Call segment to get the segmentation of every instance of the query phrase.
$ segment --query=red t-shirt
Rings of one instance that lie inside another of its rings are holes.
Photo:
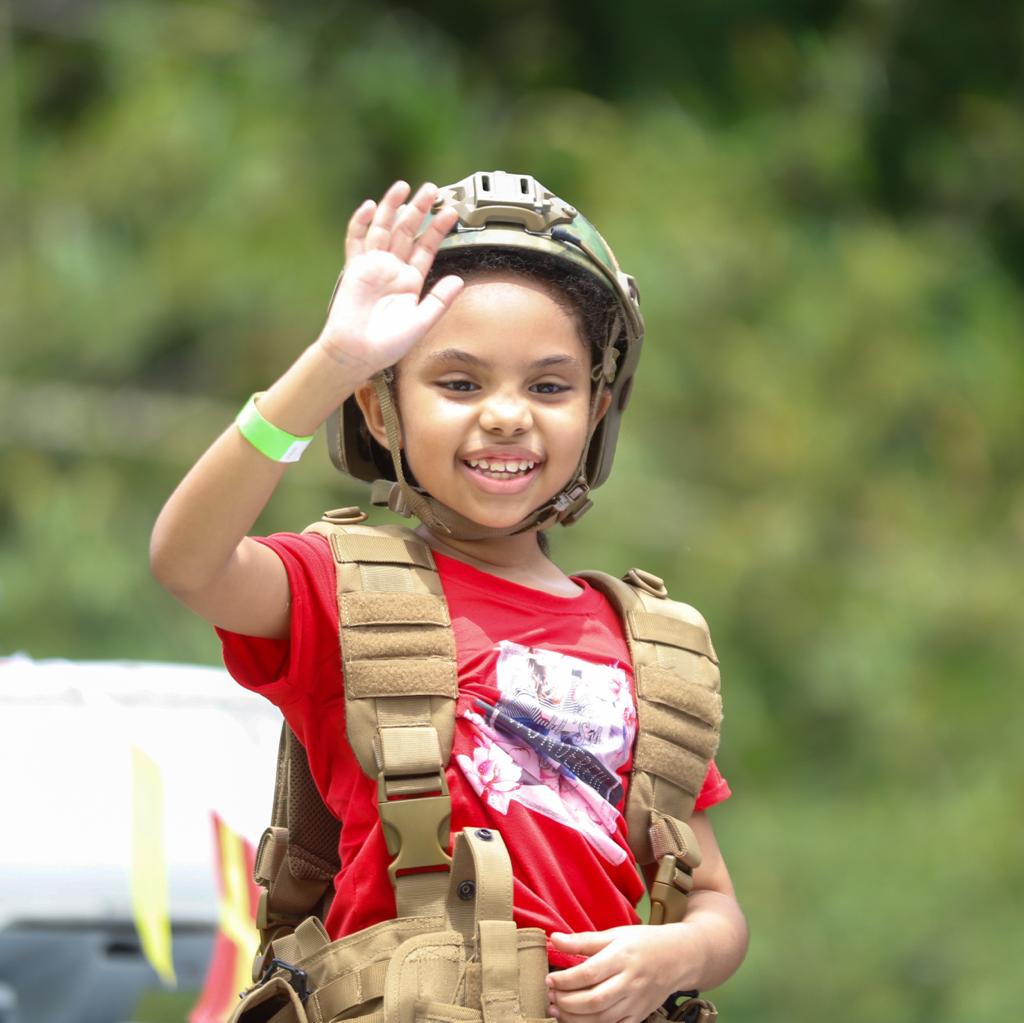
[[[572,933],[638,923],[635,907],[645,891],[628,846],[622,808],[631,765],[636,718],[628,649],[619,616],[604,596],[580,579],[582,594],[564,598],[503,580],[440,554],[434,554],[454,627],[459,689],[452,756],[447,771],[452,804],[452,831],[471,825],[500,830],[514,867],[514,916],[518,925]],[[278,641],[218,631],[223,642],[225,662],[234,679],[277,704],[307,751],[312,774],[330,810],[343,822],[335,897],[325,925],[334,939],[396,916],[393,892],[386,873],[388,857],[376,807],[376,783],[362,772],[345,738],[345,707],[338,638],[334,562],[325,539],[317,535],[278,534],[261,540],[280,556],[288,575],[292,601],[290,640]],[[713,763],[695,807],[699,811],[726,799],[732,793]],[[567,965],[576,959],[552,953],[552,965]]]

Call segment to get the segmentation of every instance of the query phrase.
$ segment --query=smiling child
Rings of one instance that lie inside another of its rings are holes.
[[[374,780],[362,771],[345,735],[346,648],[340,651],[335,561],[329,541],[317,533],[247,536],[292,461],[326,420],[336,466],[375,485],[374,501],[420,519],[416,534],[431,550],[450,617],[457,667],[455,734],[444,777],[451,794],[451,833],[468,826],[499,830],[513,864],[515,924],[543,929],[548,938],[548,1011],[564,1023],[621,1023],[671,1013],[672,993],[715,987],[734,973],[745,954],[748,932],[706,810],[730,794],[714,763],[702,764],[690,826],[702,852],[684,919],[655,926],[640,924],[635,908],[645,891],[623,816],[638,730],[634,670],[620,615],[599,587],[563,572],[548,556],[543,530],[579,519],[608,472],[643,333],[635,287],[587,220],[528,176],[481,172],[442,190],[395,182],[380,199],[359,205],[347,226],[346,261],[323,330],[279,380],[254,398],[183,479],[158,517],[151,543],[152,572],[177,598],[217,627],[232,676],[278,705],[305,749],[324,804],[343,822],[334,899],[324,924],[331,939],[351,935],[397,915]],[[689,629],[706,636],[704,619],[688,608]],[[718,680],[709,641],[702,664]]]

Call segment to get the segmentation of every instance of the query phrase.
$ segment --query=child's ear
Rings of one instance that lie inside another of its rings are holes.
[[[600,396],[595,422],[595,426],[601,421],[609,408],[612,400],[612,392],[606,388]]]
[[[354,397],[363,415],[371,436],[386,450],[390,450],[379,398],[372,384],[368,382],[360,386],[355,392]]]

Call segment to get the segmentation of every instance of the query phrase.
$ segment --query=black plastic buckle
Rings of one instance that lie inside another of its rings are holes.
[[[674,992],[664,1003],[663,1008],[667,1015],[668,1020],[672,1023],[687,1023],[695,1018],[701,1007],[698,1000],[700,993],[696,990]]]
[[[305,1004],[309,996],[308,983],[308,974],[295,966],[280,959],[274,958],[269,963],[259,983],[264,984],[269,980],[276,969],[280,968],[290,975],[287,981],[299,998],[301,1003]]]

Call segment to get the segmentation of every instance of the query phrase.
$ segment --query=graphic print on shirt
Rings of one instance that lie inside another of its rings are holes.
[[[475,746],[472,758],[462,753],[455,758],[468,781],[490,807],[505,815],[512,800],[577,830],[606,859],[618,865],[628,854],[611,838],[622,816],[616,807],[624,795],[617,771],[628,760],[636,730],[636,716],[627,676],[622,667],[596,664],[568,655],[505,641],[498,644],[497,687],[501,695],[496,706],[479,699],[459,714],[472,724]]]

